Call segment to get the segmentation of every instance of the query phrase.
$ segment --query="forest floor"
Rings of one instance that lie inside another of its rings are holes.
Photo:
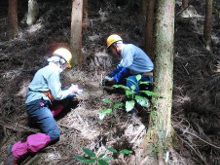
[[[107,37],[114,32],[121,35],[125,41],[144,48],[144,26],[139,14],[138,5],[132,4],[124,11],[125,6],[118,7],[115,0],[110,1],[104,0],[99,2],[89,1],[89,19],[90,25],[88,29],[83,29],[82,49],[84,58],[83,67],[64,71],[62,75],[62,82],[64,87],[72,83],[77,84],[85,91],[74,99],[72,104],[56,118],[61,132],[60,141],[47,147],[37,154],[30,155],[20,164],[33,164],[68,165],[82,164],[73,158],[83,154],[82,148],[88,148],[94,151],[97,155],[104,154],[113,158],[110,164],[121,165],[134,165],[134,154],[126,156],[113,154],[105,148],[112,147],[118,150],[125,149],[133,150],[136,155],[139,151],[140,144],[145,137],[149,119],[149,112],[145,111],[141,116],[137,117],[125,112],[123,108],[115,110],[112,115],[108,115],[100,121],[98,111],[109,106],[102,99],[108,99],[115,103],[121,102],[126,98],[123,93],[107,91],[100,84],[102,78],[113,70],[119,60],[107,55],[105,50]],[[172,124],[175,130],[177,139],[180,145],[175,148],[178,154],[178,164],[220,164],[220,89],[219,85],[220,77],[220,18],[218,14],[213,17],[212,51],[207,51],[202,41],[205,7],[205,2],[193,2],[184,18],[180,16],[176,17],[175,32],[174,77],[173,105],[172,114]],[[1,32],[0,49],[0,145],[0,165],[4,163],[6,156],[6,150],[8,145],[17,141],[25,141],[27,136],[40,130],[28,126],[28,117],[25,111],[24,103],[27,86],[35,73],[57,47],[68,45],[70,36],[71,0],[52,2],[43,0],[38,2],[40,7],[40,16],[36,24],[28,27],[23,23],[24,12],[27,7],[25,3],[20,4],[19,8],[19,32],[17,39],[6,41]],[[7,9],[2,7],[3,15],[7,17]],[[178,11],[178,0],[176,4]],[[220,10],[220,5],[216,4]]]

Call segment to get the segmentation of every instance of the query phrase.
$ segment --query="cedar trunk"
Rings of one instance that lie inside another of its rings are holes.
[[[88,0],[83,0],[83,28],[87,29],[89,26],[88,13]]]
[[[28,26],[29,24],[29,26],[34,24],[35,23],[36,23],[39,13],[39,8],[38,4],[36,0],[29,0],[28,3],[28,11],[27,18],[26,22]]]
[[[143,156],[146,158],[139,164],[160,164],[162,165],[167,163],[165,159],[166,155],[172,147],[172,143],[173,129],[171,125],[171,115],[172,101],[173,79],[173,61],[174,39],[174,14],[175,0],[158,0],[156,5],[157,9],[156,10],[155,31],[154,35],[155,39],[155,51],[156,59],[155,57],[154,87],[154,91],[158,96],[152,98],[152,105],[150,117],[150,124],[147,133],[146,137],[141,146],[144,147],[144,151]],[[154,162],[148,160],[152,156],[152,152],[157,154],[157,159],[154,159]]]
[[[189,3],[188,5],[188,0],[182,0],[182,8],[184,9],[188,8],[188,7]]]
[[[147,7],[146,17],[145,28],[145,50],[146,52],[153,61],[154,61],[155,56],[154,58],[153,47],[154,47],[153,44],[154,41],[153,40],[154,21],[154,0],[147,0],[147,5],[146,3]]]
[[[73,0],[72,6],[72,10],[71,27],[71,39],[70,44],[71,42],[71,48],[73,56],[73,65],[78,64],[76,65],[81,65],[82,63],[82,53],[81,49],[82,45],[82,23],[83,5],[83,0]]]
[[[8,16],[9,20],[8,18],[9,26],[9,38],[11,39],[15,37],[18,33],[19,32],[18,29],[18,23],[17,8],[17,0],[8,0]]]
[[[204,39],[207,50],[208,50],[212,49],[210,48],[211,40],[212,22],[212,18],[213,4],[213,0],[206,0],[206,14],[205,18],[204,33]]]

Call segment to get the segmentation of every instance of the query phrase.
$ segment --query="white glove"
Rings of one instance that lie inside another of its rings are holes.
[[[70,88],[67,90],[69,90],[71,94],[79,94],[83,92],[83,90],[81,89],[79,89],[78,85],[76,85],[72,84]]]
[[[112,77],[106,76],[105,79],[109,81],[113,81],[115,79]]]

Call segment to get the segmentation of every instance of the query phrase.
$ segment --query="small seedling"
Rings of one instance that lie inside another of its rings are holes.
[[[109,108],[107,109],[103,109],[99,111],[99,116],[100,120],[103,120],[106,115],[108,114],[112,114],[112,112],[115,111],[113,110],[123,106],[125,104],[121,103],[117,103],[113,104],[113,102],[107,99],[103,99],[104,102],[108,104],[109,104]]]
[[[93,164],[95,163],[97,165],[109,165],[108,162],[109,161],[113,159],[112,157],[105,157],[104,158],[105,154],[100,154],[99,156],[95,156],[97,155],[91,150],[87,148],[83,148],[84,153],[89,156],[87,157],[79,156],[73,157],[77,160],[85,163],[88,164],[92,163]],[[122,154],[130,154],[134,152],[126,149],[120,150],[119,153],[116,149],[112,148],[108,148],[106,149],[113,153]]]

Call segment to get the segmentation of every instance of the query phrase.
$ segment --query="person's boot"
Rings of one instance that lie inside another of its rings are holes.
[[[13,145],[11,143],[8,147],[7,152],[7,156],[6,165],[17,165],[17,161],[18,159],[13,155],[12,150]]]

